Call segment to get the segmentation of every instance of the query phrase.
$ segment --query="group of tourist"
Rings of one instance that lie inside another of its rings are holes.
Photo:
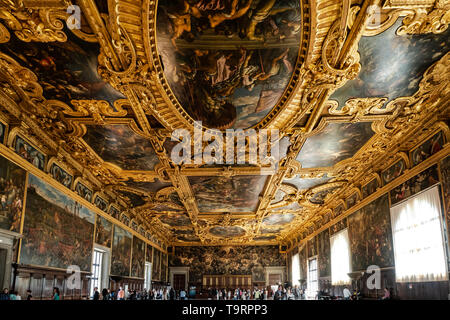
[[[22,298],[18,293],[17,291],[12,291],[10,292],[8,288],[4,288],[2,293],[0,295],[0,301],[11,300],[22,300]],[[32,300],[32,297],[31,290],[27,290],[27,295],[26,300]],[[58,294],[57,299],[54,300],[60,300],[59,299],[59,290],[56,288],[54,288],[52,298],[54,299],[55,297],[55,289],[56,289]]]
[[[167,288],[155,288],[151,290],[143,289],[142,291],[138,290],[134,290],[128,289],[127,291],[120,287],[117,291],[104,288],[100,293],[96,287],[92,296],[92,300],[176,300],[176,292],[172,287],[169,291]]]

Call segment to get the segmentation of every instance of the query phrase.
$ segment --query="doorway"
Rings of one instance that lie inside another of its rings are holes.
[[[185,290],[186,276],[185,274],[174,274],[173,277],[173,288],[176,290],[181,290],[181,289]]]

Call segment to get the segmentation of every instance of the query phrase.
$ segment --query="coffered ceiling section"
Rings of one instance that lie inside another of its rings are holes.
[[[375,190],[385,165],[397,159],[408,145],[423,138],[422,127],[434,125],[448,114],[449,89],[450,7],[449,1],[369,0],[136,0],[132,1],[56,0],[40,1],[0,0],[0,118],[10,123],[10,132],[20,131],[40,144],[49,157],[55,157],[80,179],[134,221],[144,224],[165,245],[286,244],[327,222],[345,209],[347,201],[358,201],[360,187],[373,180]],[[194,161],[212,141],[224,140],[223,150],[236,149],[235,142],[226,141],[226,129],[267,129],[272,133],[278,130],[280,160],[271,165],[262,162],[250,163],[251,139],[245,139],[246,163],[238,163],[236,156],[227,165],[216,149],[211,155],[217,159],[211,164]],[[170,156],[181,141],[191,151],[189,161],[180,164]],[[194,135],[194,121],[202,121],[201,131],[215,129],[216,139],[199,138]],[[71,3],[80,7],[79,28],[72,28],[73,16],[66,11]],[[171,139],[175,129],[181,129],[193,139]]]

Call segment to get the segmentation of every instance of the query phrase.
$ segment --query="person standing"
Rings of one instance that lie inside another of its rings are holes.
[[[1,295],[0,293],[0,300],[10,300],[9,290],[6,288],[5,287],[3,291]]]
[[[344,299],[345,300],[350,300],[351,294],[350,290],[346,287],[345,286],[343,291]]]
[[[184,289],[181,289],[180,294],[180,300],[185,300],[186,298],[186,293]]]
[[[93,300],[99,300],[100,295],[98,289],[98,287],[94,287]]]
[[[117,299],[120,300],[124,300],[125,296],[125,293],[123,289],[121,288],[123,287],[120,287],[118,292],[117,295]]]
[[[31,290],[27,290],[27,299],[25,300],[32,300],[32,294]]]
[[[52,298],[54,300],[60,300],[60,294],[59,289],[58,287],[54,287],[53,289],[53,293]]]

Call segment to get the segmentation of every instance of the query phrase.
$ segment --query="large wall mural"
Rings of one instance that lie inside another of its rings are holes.
[[[263,267],[274,266],[286,266],[285,256],[279,252],[278,246],[212,246],[210,247],[177,247],[174,254],[169,256],[169,267],[182,266],[189,266],[189,282],[194,283],[202,283],[202,275],[220,275],[224,274],[239,275],[249,275]]]
[[[111,274],[118,276],[129,276],[130,274],[131,253],[132,247],[132,234],[129,232],[119,227],[114,226],[114,232],[111,259]]]
[[[331,262],[330,239],[330,235],[328,229],[317,235],[318,249],[318,259],[319,277],[324,277],[331,276]]]
[[[69,265],[78,265],[82,271],[90,271],[93,241],[95,214],[91,211],[33,175],[29,174],[25,215],[23,232],[24,236],[21,249],[20,262],[24,264],[36,265],[66,269]]]
[[[176,0],[161,0],[158,6],[157,29],[158,48],[164,67],[165,75],[172,90],[180,103],[195,120],[200,120],[208,126],[222,129],[231,127],[246,128],[256,124],[271,111],[281,97],[291,78],[297,59],[300,40],[300,2],[292,0],[249,0],[215,1],[194,0],[190,1]]]
[[[100,48],[98,43],[91,43],[83,41],[73,36],[68,32],[69,39],[65,42],[60,42],[56,41],[44,43],[31,41],[31,42],[20,41],[13,34],[9,43],[0,45],[0,51],[12,57],[24,67],[28,68],[36,74],[43,89],[45,99],[56,99],[64,102],[70,105],[71,99],[90,99],[107,100],[112,104],[116,99],[125,98],[122,94],[113,89],[111,85],[107,83],[99,76],[97,71]]]
[[[350,247],[352,254],[352,271],[365,271],[369,265],[376,265],[382,268],[394,266],[391,224],[390,223],[390,213],[388,195],[386,194],[377,199],[348,217],[348,226],[350,243]]]
[[[20,226],[23,210],[26,175],[26,171],[16,165],[5,158],[0,156],[0,228],[3,229],[16,232],[20,232]]]
[[[345,159],[350,158],[375,134],[371,127],[371,122],[360,122],[358,123],[328,123],[323,131],[307,139],[298,155],[297,160],[301,163],[303,168],[324,167],[329,167]]]
[[[145,242],[138,238],[134,236],[133,237],[132,253],[131,276],[134,277],[144,278],[145,258]]]
[[[423,74],[429,66],[440,59],[444,54],[450,50],[450,29],[440,34],[431,33],[418,35],[407,35],[397,36],[396,31],[402,23],[400,18],[393,26],[384,32],[374,37],[362,37],[359,43],[360,61],[362,68],[356,79],[349,81],[330,97],[339,102],[340,107],[344,106],[347,100],[351,98],[380,97],[386,97],[390,100],[404,96],[410,96],[418,90],[418,86]]]
[[[137,134],[127,125],[109,125],[108,127],[95,125],[87,126],[87,131],[83,138],[86,142],[103,160],[114,164],[125,170],[153,170],[155,165],[160,162],[149,140]]]
[[[259,201],[259,196],[262,192],[266,182],[267,176],[236,176],[232,177],[189,177],[190,182],[200,211],[203,212],[254,212],[257,208]]]

